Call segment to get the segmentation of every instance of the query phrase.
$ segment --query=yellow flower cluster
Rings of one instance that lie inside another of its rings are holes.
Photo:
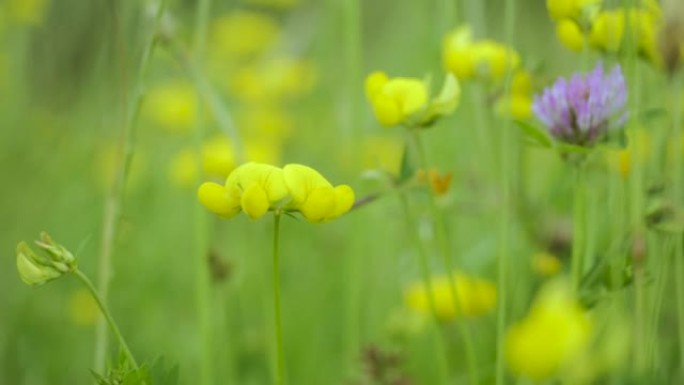
[[[511,327],[506,335],[506,356],[509,367],[517,375],[536,381],[544,381],[556,376],[566,369],[579,359],[588,348],[592,339],[592,322],[583,309],[574,297],[570,288],[565,282],[560,280],[548,283],[542,290],[533,304],[526,318]]]
[[[550,15],[556,22],[556,32],[559,39],[566,47],[576,52],[582,51],[586,46],[599,51],[614,54],[622,52],[630,39],[636,47],[639,54],[647,60],[657,66],[661,66],[662,58],[658,51],[658,34],[663,25],[662,11],[657,1],[651,0],[642,0],[638,2],[637,6],[628,8],[621,7],[604,9],[602,0],[547,0],[547,7]]]
[[[455,29],[446,36],[443,42],[443,66],[460,79],[478,79],[492,81],[501,80],[508,72],[516,70],[520,64],[519,54],[512,48],[492,40],[474,40],[472,29],[468,24]]]
[[[411,128],[416,128],[429,126],[438,118],[452,113],[458,105],[460,100],[460,87],[456,78],[448,74],[441,91],[436,97],[430,99],[430,92],[429,81],[420,80],[416,78],[401,77],[391,78],[384,72],[377,71],[372,73],[367,77],[365,86],[366,90],[366,95],[372,107],[377,120],[385,126],[390,127],[401,125]]]
[[[430,279],[431,294],[423,281],[411,283],[405,293],[405,302],[408,308],[422,314],[428,315],[432,313],[430,302],[430,293],[434,301],[436,316],[443,321],[449,321],[461,316],[470,317],[476,317],[490,312],[496,305],[497,292],[494,284],[489,281],[470,276],[456,271],[452,276],[456,291],[457,301],[453,297],[449,277],[444,275],[435,276]]]
[[[223,217],[229,218],[243,212],[252,219],[258,219],[269,211],[284,212],[299,212],[308,222],[319,223],[334,219],[348,212],[354,204],[354,193],[349,185],[334,186],[314,169],[300,164],[289,164],[282,168],[260,163],[251,162],[242,165],[231,172],[224,185],[208,182],[201,185],[198,191],[198,199],[207,209]]]
[[[532,96],[533,92],[531,74],[520,66],[521,60],[517,50],[490,39],[474,40],[472,28],[468,25],[464,25],[455,29],[446,35],[443,42],[443,64],[446,70],[463,80],[471,79],[500,84],[507,74],[512,74],[512,84],[508,93],[499,98],[496,105],[498,113],[521,120],[529,118],[531,114]]]

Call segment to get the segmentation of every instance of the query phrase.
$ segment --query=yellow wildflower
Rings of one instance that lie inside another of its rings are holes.
[[[337,218],[351,209],[354,202],[354,191],[347,185],[332,186],[327,180],[316,171],[309,167],[297,164],[288,164],[283,169],[265,164],[251,162],[240,166],[230,173],[224,185],[209,182],[201,185],[198,191],[198,200],[211,211],[224,217],[231,217],[243,210],[251,219],[258,219],[270,210],[281,210],[285,212],[300,212],[308,221],[317,223]]]
[[[222,135],[218,135],[209,139],[201,147],[201,163],[203,174],[209,177],[225,178],[236,168],[236,161],[232,145],[229,139]],[[177,154],[170,163],[169,174],[171,181],[177,185],[183,187],[193,186],[197,178],[198,167],[196,149],[188,147],[184,149]],[[272,164],[279,162],[281,149],[276,142],[268,140],[247,139],[244,143],[245,157],[250,161]]]
[[[600,6],[603,0],[547,0],[546,2],[549,13],[554,20],[560,20],[566,18],[575,19],[580,18],[582,14],[593,8]]]
[[[586,36],[575,20],[565,18],[558,21],[556,25],[556,34],[561,43],[571,50],[577,52],[581,52],[585,46],[586,40]]]
[[[337,218],[350,210],[354,203],[355,196],[350,186],[346,185],[334,186],[315,170],[309,167],[298,164],[287,164],[283,170],[285,183],[289,191],[292,201],[287,207],[299,211],[309,222],[321,222]]]
[[[449,277],[443,275],[431,277],[430,284],[435,304],[436,315],[440,320],[449,321],[461,316],[474,317],[489,313],[496,305],[497,292],[494,283],[457,272],[452,274],[458,300],[458,305],[456,305],[451,289]],[[422,281],[412,283],[407,289],[404,296],[406,305],[414,311],[428,315],[432,312],[430,304],[429,292],[424,283]]]
[[[212,182],[203,183],[198,190],[198,200],[211,211],[224,217],[231,217],[243,211],[252,219],[257,219],[264,215],[269,209],[273,209],[276,203],[285,198],[288,194],[283,175],[283,170],[277,167],[265,164],[251,162],[240,166],[231,172],[223,186]]]
[[[372,73],[367,77],[365,87],[367,97],[379,122],[388,127],[404,124],[408,127],[422,127],[430,125],[439,117],[452,113],[458,105],[460,98],[460,87],[457,80],[450,74],[446,78],[440,94],[433,99],[429,100],[429,88],[426,82],[415,78],[399,77],[390,79],[384,72],[377,71]]]
[[[497,104],[497,112],[505,116],[510,116],[514,119],[519,120],[524,120],[532,117],[533,89],[531,74],[527,71],[522,69],[515,72],[512,78],[510,94],[503,97]]]
[[[527,317],[510,328],[506,337],[506,357],[510,368],[515,374],[537,381],[543,381],[557,376],[560,372],[579,358],[589,346],[592,336],[592,324],[584,310],[573,296],[570,288],[562,281],[555,281],[546,285],[535,301]]]
[[[143,114],[150,120],[162,128],[172,132],[178,133],[189,132],[194,126],[197,113],[197,101],[196,92],[190,84],[183,82],[171,82],[150,89],[145,98],[143,109]]]
[[[540,275],[545,277],[549,277],[555,275],[560,272],[562,268],[562,264],[560,260],[555,256],[549,253],[545,252],[540,252],[533,255],[532,260],[532,267],[535,272]]]
[[[214,20],[211,25],[210,46],[211,54],[218,60],[228,60],[238,57],[249,57],[263,53],[276,42],[280,34],[280,28],[274,19],[265,14],[242,10],[237,10]]]
[[[630,21],[629,25],[632,31],[632,37],[637,45],[639,53],[655,64],[659,66],[660,58],[657,53],[657,42],[656,38],[659,22],[659,16],[653,12],[645,9],[630,9],[627,11],[623,8],[604,11],[599,13],[593,22],[589,36],[589,43],[594,47],[600,50],[611,53],[616,53],[621,51],[627,26],[626,18],[629,17]]]
[[[515,70],[520,64],[519,54],[513,49],[495,41],[491,40],[474,41],[471,26],[464,25],[447,34],[443,42],[443,63],[445,68],[460,79],[468,79],[475,78],[494,81],[501,80],[508,71]]]
[[[315,64],[311,61],[285,57],[280,57],[243,67],[232,74],[228,85],[229,89],[237,98],[251,102],[270,102],[299,97],[311,91],[317,82],[317,72]]]
[[[39,25],[44,19],[46,11],[49,6],[49,0],[7,0],[6,6],[8,14],[11,20],[21,24],[32,25]]]

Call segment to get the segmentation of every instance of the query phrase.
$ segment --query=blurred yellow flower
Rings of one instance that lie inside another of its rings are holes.
[[[430,284],[435,304],[436,316],[443,321],[449,321],[461,316],[474,317],[489,313],[496,305],[497,293],[495,285],[489,281],[469,276],[458,272],[452,274],[458,299],[458,306],[455,302],[451,289],[449,277],[444,275],[435,276],[430,279]],[[405,292],[404,299],[408,308],[422,314],[430,315],[432,311],[430,304],[429,292],[423,281],[418,281],[409,285]]]
[[[230,92],[243,101],[264,103],[299,97],[311,91],[315,86],[317,79],[317,72],[315,64],[311,61],[285,57],[280,57],[249,65],[237,70],[231,74],[228,85]]]
[[[275,44],[280,34],[280,28],[274,19],[266,14],[243,10],[237,10],[213,20],[210,33],[210,54],[217,60],[230,60],[236,58],[247,57],[262,54]]]
[[[6,4],[5,4],[9,18],[17,23],[29,25],[37,25],[41,24],[45,16],[45,14],[50,4],[50,0],[6,0]]]
[[[550,277],[555,275],[559,273],[562,268],[562,264],[559,258],[554,255],[547,252],[538,252],[533,255],[531,263],[533,271],[541,276],[546,277]]]
[[[387,171],[393,175],[398,176],[400,172],[401,163],[404,147],[404,141],[396,137],[376,136],[364,138],[362,145],[362,155],[361,159],[363,168],[368,169],[381,169]]]
[[[201,162],[203,174],[209,177],[225,179],[236,168],[236,161],[233,146],[228,138],[222,135],[218,135],[207,140],[201,148]],[[190,147],[182,150],[171,160],[169,171],[169,175],[172,182],[181,187],[191,187],[196,183],[198,170],[196,149]],[[245,148],[245,155],[248,161],[272,164],[279,163],[281,149],[277,142],[270,140],[247,139],[244,144]]]
[[[443,63],[445,68],[460,79],[478,79],[492,81],[500,81],[508,71],[517,69],[520,63],[519,54],[512,48],[492,40],[474,41],[472,29],[469,25],[464,25],[447,34],[443,42]]]
[[[289,138],[294,133],[294,123],[292,114],[280,106],[274,103],[258,104],[250,105],[238,111],[236,118],[237,125],[241,130],[245,137],[258,139],[267,137],[281,139]],[[278,163],[276,162],[269,162],[264,160],[265,163]],[[258,161],[258,159],[250,159]]]
[[[645,8],[633,9],[625,10],[623,7],[611,10],[603,11],[598,14],[593,22],[589,36],[589,42],[594,48],[611,53],[616,53],[621,50],[625,39],[625,33],[627,26],[631,26],[632,36],[637,45],[639,53],[654,64],[659,65],[661,59],[658,54],[657,49],[657,34],[660,23],[660,16],[658,13]],[[627,17],[629,17],[629,24],[627,24]]]
[[[423,127],[431,124],[438,118],[452,113],[456,108],[460,100],[460,87],[458,81],[451,75],[447,75],[440,94],[430,101],[429,94],[429,87],[426,82],[415,78],[399,77],[390,79],[384,72],[377,71],[372,73],[366,78],[365,85],[366,96],[378,121],[385,126],[390,127],[402,124],[408,127]]]
[[[93,326],[97,321],[100,315],[99,307],[88,290],[81,288],[72,293],[69,300],[69,317],[76,325],[83,326]]]
[[[556,23],[556,34],[561,43],[574,52],[581,52],[585,45],[587,39],[584,33],[576,21],[568,18],[563,18]]]
[[[558,280],[547,283],[537,297],[527,317],[518,323],[510,327],[506,336],[506,358],[510,369],[517,375],[536,381],[543,381],[555,377],[565,368],[581,357],[588,347],[592,339],[592,323],[582,307],[574,297],[570,288],[564,281]]]
[[[242,0],[246,3],[260,6],[264,6],[281,9],[291,9],[301,4],[301,0]]]
[[[645,129],[641,128],[627,130],[627,147],[620,150],[614,150],[605,152],[609,168],[625,177],[629,175],[635,165],[644,165],[650,156],[651,151],[650,149],[652,142],[651,138]]]
[[[555,20],[560,20],[565,18],[576,19],[581,17],[584,12],[593,7],[601,6],[602,0],[547,0],[546,3],[550,16]]]
[[[190,84],[183,82],[172,82],[154,87],[149,90],[144,100],[143,113],[148,119],[160,127],[170,132],[181,133],[188,132],[192,130],[197,117],[197,96],[195,90]]]
[[[308,221],[316,223],[334,219],[339,217],[349,211],[353,205],[355,198],[354,193],[350,186],[344,184],[342,185],[334,186],[318,172],[310,167],[298,164],[287,164],[283,170],[285,183],[289,191],[292,201],[287,207],[299,211]]]
[[[502,97],[497,104],[497,112],[505,116],[509,116],[517,120],[524,120],[532,117],[533,89],[532,79],[529,72],[521,68],[515,72],[512,78],[510,94]]]

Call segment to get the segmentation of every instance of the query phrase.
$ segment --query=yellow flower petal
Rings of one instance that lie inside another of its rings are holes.
[[[332,185],[317,171],[307,166],[299,164],[288,164],[283,169],[284,181],[291,196],[294,204],[300,204],[304,202],[308,199],[308,195],[315,189],[321,187],[332,187]]]
[[[339,185],[334,188],[335,202],[334,206],[329,213],[326,218],[328,220],[337,218],[346,213],[351,209],[355,201],[355,196],[354,192],[350,186],[346,185]]]
[[[317,187],[310,192],[305,202],[299,206],[299,210],[306,219],[311,222],[320,222],[326,219],[327,216],[335,209],[336,199],[334,188],[327,186],[322,187]]]
[[[243,191],[241,199],[241,206],[243,211],[252,219],[258,219],[264,215],[268,210],[271,205],[266,192],[260,185],[254,183],[250,185]]]
[[[581,52],[585,44],[585,37],[579,25],[574,21],[570,19],[561,19],[556,26],[556,34],[561,43],[571,50],[577,52]]]
[[[211,182],[207,182],[202,184],[198,190],[198,201],[208,209],[216,214],[226,217],[232,216],[238,213],[240,208],[239,200],[237,200],[235,194],[236,192],[216,183]]]

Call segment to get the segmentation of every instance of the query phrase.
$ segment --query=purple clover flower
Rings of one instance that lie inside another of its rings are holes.
[[[627,92],[624,78],[620,66],[616,65],[608,74],[604,73],[603,67],[600,62],[593,71],[585,75],[576,74],[569,80],[560,77],[552,86],[545,89],[541,95],[535,95],[532,109],[536,115],[544,124],[554,138],[560,141],[571,144],[590,147],[603,138],[611,131],[619,129],[624,126],[627,118],[627,112],[625,108],[627,97]]]

